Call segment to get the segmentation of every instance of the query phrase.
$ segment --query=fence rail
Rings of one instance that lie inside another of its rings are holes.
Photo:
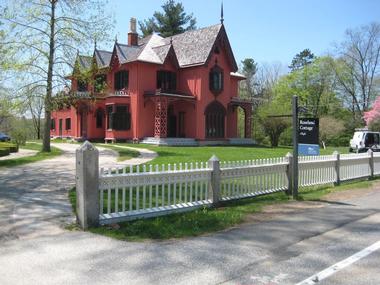
[[[220,161],[214,156],[207,162],[162,165],[107,169],[98,170],[98,150],[86,141],[83,146],[77,151],[77,211],[79,220],[85,220],[80,224],[85,228],[92,224],[106,224],[135,219],[144,218],[192,210],[197,208],[215,205],[219,202],[258,196],[284,191],[290,191],[291,165],[293,160],[291,154],[278,158],[237,161]],[[340,154],[336,152],[332,155],[319,156],[299,157],[299,187],[305,187],[333,183],[339,184],[341,181],[366,177],[370,177],[380,174],[380,153],[370,152],[361,154]]]

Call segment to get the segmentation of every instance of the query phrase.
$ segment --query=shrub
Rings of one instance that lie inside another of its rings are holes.
[[[10,149],[8,148],[1,148],[0,146],[0,157],[9,155],[10,153]]]
[[[21,145],[25,145],[27,139],[27,135],[26,130],[21,128],[16,128],[18,129],[14,129],[11,134],[12,140],[17,146]]]

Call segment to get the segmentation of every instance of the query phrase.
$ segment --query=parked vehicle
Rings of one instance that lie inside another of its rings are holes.
[[[374,151],[380,151],[380,132],[374,132],[366,130],[359,130],[354,133],[353,137],[350,141],[350,145],[349,150],[350,152],[353,151],[357,153],[366,151],[370,149]]]
[[[10,141],[11,139],[9,136],[4,133],[0,132],[0,141],[3,142]]]

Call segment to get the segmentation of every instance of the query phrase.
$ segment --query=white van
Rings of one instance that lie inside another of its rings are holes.
[[[366,150],[371,149],[374,151],[380,151],[380,132],[374,132],[366,130],[363,130],[359,131],[359,130],[354,133],[353,137],[350,141],[350,145],[349,149],[350,153],[352,151],[359,153],[359,152],[368,151]]]

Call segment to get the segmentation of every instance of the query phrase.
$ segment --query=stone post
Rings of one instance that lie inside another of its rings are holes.
[[[209,186],[209,190],[208,197],[212,199],[212,202],[213,206],[217,206],[220,200],[220,187],[221,177],[220,162],[218,158],[214,155],[208,160],[208,167],[212,169],[210,185]]]
[[[370,174],[370,179],[373,179],[374,177],[374,157],[373,152],[370,148],[368,151],[369,158]]]
[[[334,151],[333,154],[334,156],[335,154],[335,166],[336,180],[335,185],[340,185],[341,180],[340,177],[340,153],[338,151]]]
[[[98,188],[99,178],[99,154],[97,149],[89,142],[85,141],[81,147],[76,150],[76,209],[78,222],[82,229],[86,229],[92,226],[98,226],[99,222],[99,192]]]
[[[288,187],[286,193],[287,195],[291,195],[292,194],[293,182],[293,156],[289,151],[286,156],[286,157],[288,161],[287,171]]]

